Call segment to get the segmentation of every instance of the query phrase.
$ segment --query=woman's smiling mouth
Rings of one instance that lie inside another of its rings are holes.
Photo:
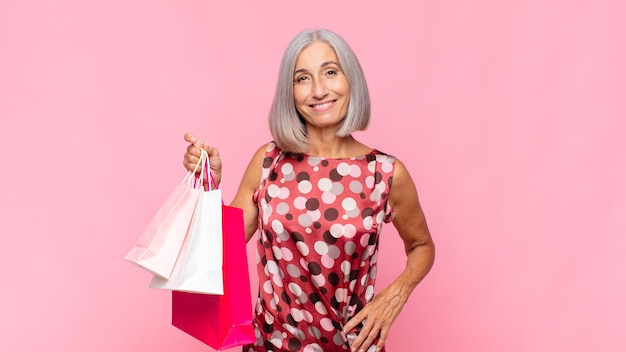
[[[335,101],[329,101],[331,102],[327,102],[319,104],[315,104],[309,105],[312,109],[320,111],[325,110],[332,106]]]

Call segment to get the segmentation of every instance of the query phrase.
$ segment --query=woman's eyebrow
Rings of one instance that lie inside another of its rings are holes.
[[[323,63],[322,63],[321,67],[324,67],[329,65],[333,65],[340,66],[337,62],[333,61],[328,61]]]
[[[331,65],[341,66],[336,62],[334,61],[326,61],[319,66],[321,67],[325,67]],[[302,68],[295,70],[294,73],[295,74],[297,73],[308,72],[308,70],[304,68]]]

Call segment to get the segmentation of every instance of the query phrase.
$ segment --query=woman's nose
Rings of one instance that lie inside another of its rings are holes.
[[[328,89],[326,85],[323,81],[318,79],[319,80],[314,80],[312,88],[312,96],[317,99],[321,99],[325,97],[328,93]]]

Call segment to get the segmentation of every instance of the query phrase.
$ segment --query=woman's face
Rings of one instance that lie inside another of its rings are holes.
[[[338,128],[341,122],[346,115],[349,103],[350,89],[348,82],[340,66],[335,52],[328,44],[321,42],[315,42],[300,53],[296,62],[294,77],[294,100],[296,108],[300,115],[307,122],[307,130],[311,127],[326,128]]]

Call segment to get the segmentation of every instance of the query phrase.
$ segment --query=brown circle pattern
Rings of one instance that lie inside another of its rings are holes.
[[[345,335],[342,331],[342,326],[373,298],[377,270],[378,244],[383,223],[393,220],[393,212],[387,201],[393,173],[395,158],[376,150],[359,157],[335,159],[298,154],[283,153],[273,142],[268,144],[262,170],[262,178],[254,199],[259,209],[259,226],[257,250],[257,265],[259,280],[259,293],[255,310],[255,323],[256,343],[243,347],[244,352],[264,351],[315,352],[350,351],[349,341],[354,339],[360,328]]]

